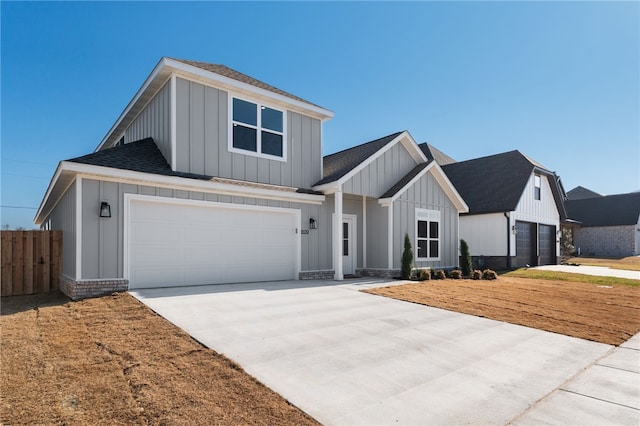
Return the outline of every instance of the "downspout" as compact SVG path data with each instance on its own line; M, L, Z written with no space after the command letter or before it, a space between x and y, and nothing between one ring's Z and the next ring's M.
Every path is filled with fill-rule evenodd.
M509 212L503 212L504 215L507 220L506 234L507 238L507 269L511 269L511 255L510 257L511 247L510 241L511 239L511 232L510 217Z

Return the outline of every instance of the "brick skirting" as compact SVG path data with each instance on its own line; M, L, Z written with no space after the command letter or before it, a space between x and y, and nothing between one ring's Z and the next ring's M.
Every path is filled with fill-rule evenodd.
M332 270L319 270L317 271L304 271L299 273L299 280L318 280L333 279L335 272Z
M366 268L362 268L360 269L356 269L356 275L363 277L373 277L390 278L397 277L401 275L401 269L388 269Z
M62 292L73 300L78 300L88 298L96 297L113 293L127 291L128 287L129 281L125 279L105 279L83 280L77 281L63 275L60 275L60 285L59 287Z

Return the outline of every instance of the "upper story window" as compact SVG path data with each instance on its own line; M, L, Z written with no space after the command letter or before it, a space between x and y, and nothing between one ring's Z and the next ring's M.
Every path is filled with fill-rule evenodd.
M231 103L232 116L229 149L235 152L285 161L286 157L285 112L267 106L233 97Z
M541 179L540 175L535 174L537 175L534 175L534 199L537 200L541 200Z
M415 209L416 225L416 260L440 260L440 255L439 251L440 243L440 212L435 210Z

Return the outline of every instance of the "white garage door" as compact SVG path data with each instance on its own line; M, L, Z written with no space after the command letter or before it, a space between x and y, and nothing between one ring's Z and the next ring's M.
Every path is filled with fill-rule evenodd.
M154 200L132 200L129 206L129 284L130 289L263 281L271 281L295 279L298 271L297 228L298 216L296 210L253 208L244 208L216 203L206 203L171 204Z

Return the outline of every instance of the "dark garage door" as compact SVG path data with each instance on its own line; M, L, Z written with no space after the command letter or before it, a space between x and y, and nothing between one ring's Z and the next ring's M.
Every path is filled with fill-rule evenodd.
M527 265L532 266L537 266L537 252L536 229L537 227L535 223L516 221L516 255L514 267L523 267Z
M539 224L539 261L540 265L556 264L556 226Z

